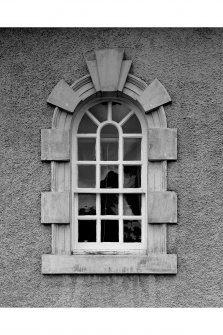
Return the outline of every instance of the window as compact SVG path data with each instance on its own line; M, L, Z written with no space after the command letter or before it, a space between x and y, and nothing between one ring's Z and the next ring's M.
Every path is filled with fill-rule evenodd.
M149 85L129 73L132 61L124 59L124 49L104 49L95 51L95 57L86 62L90 74L83 77L70 86L64 80L60 80L46 100L55 107L52 123L52 129L42 129L41 134L41 160L51 162L51 191L41 193L41 223L52 225L52 254L42 255L42 274L133 274L173 274L177 272L177 255L167 253L167 224L177 223L177 198L175 193L167 190L166 176L168 160L177 160L177 146L176 129L168 129L163 105L171 101L165 87L156 79Z
M146 219L147 179L147 157L146 152L147 140L147 132L146 121L139 110L132 104L112 99L98 103L94 103L80 111L75 119L72 134L72 190L73 198L72 202L73 246L74 253L81 250L119 252L123 251L140 252L146 252Z

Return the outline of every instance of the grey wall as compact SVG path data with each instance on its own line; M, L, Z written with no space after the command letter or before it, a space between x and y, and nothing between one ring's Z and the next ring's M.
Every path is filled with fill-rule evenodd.
M223 29L214 29L0 29L0 145L1 149L0 164L0 220L0 306L9 307L200 307L223 307L223 231L222 227L223 215L223 163ZM93 49L105 47L126 47L126 57L133 60L132 73L149 83L156 77L163 83L172 98L172 104L165 107L169 127L178 128L178 161L168 164L168 190L176 191L178 195L178 225L169 226L168 241L168 252L178 254L178 275L93 276L59 275L41 275L41 254L51 253L51 228L40 224L40 192L50 190L50 164L40 161L40 129L51 127L53 108L46 103L46 98L58 81L63 78L70 84L87 73L84 55Z

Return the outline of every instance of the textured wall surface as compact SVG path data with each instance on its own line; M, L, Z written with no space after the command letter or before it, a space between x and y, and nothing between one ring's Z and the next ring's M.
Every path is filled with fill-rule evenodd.
M0 29L0 190L0 307L218 307L223 307L223 198L223 57L223 29L213 29ZM157 77L163 84L172 98L172 103L165 107L169 127L178 128L178 162L168 163L168 189L178 193L178 225L168 226L168 253L178 253L178 275L136 275L132 276L84 275L41 275L41 254L51 253L51 228L40 224L40 192L50 191L50 163L40 162L40 129L51 127L53 108L46 103L46 98L59 80L63 78L70 84L87 73L84 56L94 48L125 47L127 58L134 61L130 72L148 83Z

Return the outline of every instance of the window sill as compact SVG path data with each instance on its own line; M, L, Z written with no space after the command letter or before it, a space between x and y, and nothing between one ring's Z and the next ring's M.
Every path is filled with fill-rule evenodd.
M45 274L177 274L177 255L173 254L153 254L145 256L141 255L49 255L42 255L42 273Z

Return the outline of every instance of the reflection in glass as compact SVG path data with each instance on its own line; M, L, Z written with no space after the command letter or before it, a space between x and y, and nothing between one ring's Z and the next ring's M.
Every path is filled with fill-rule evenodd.
M134 115L130 117L129 120L126 121L126 123L124 123L123 128L123 132L126 133L141 133L141 126L139 121L135 114L132 114Z
M124 166L124 188L137 188L141 187L141 166Z
M82 133L86 134L89 133L96 133L97 127L97 125L85 114L82 118L82 119L79 125L78 132L78 133Z
M126 161L139 160L141 160L141 139L137 138L125 138L124 141L124 158L122 158Z
M94 194L79 194L78 197L78 211L79 215L96 215L96 195Z
M124 242L141 242L141 221L137 220L124 220Z
M119 213L119 208L118 203L119 199L118 198L118 194L101 194L101 215L118 215Z
M89 109L90 112L101 122L105 121L107 120L108 108L108 103L106 102L102 103L101 103L94 106Z
M79 138L78 141L78 160L81 161L87 160L90 161L95 161L95 151L96 139L94 138Z
M100 188L118 188L118 166L116 165L102 165L101 168L101 175L100 184Z
M93 165L79 165L78 168L78 187L81 188L94 188L95 186L95 166Z
M117 103L113 102L112 105L112 120L118 123L130 112L130 108L126 105L120 104L122 103Z
M116 127L112 125L107 125L103 127L101 133L101 159L102 161L106 161L111 160L109 161L114 161L118 160L118 142L119 136L118 131Z
M78 242L96 242L96 221L94 220L79 220L78 223Z
M128 216L129 215L141 215L141 194L124 194L123 197L123 211L124 215Z
M101 220L101 242L118 242L119 240L119 224L118 220Z

